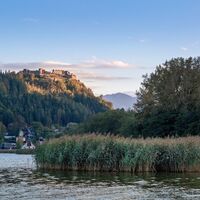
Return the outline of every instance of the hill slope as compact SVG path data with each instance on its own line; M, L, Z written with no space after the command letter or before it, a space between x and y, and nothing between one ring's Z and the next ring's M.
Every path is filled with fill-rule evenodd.
M136 102L136 97L133 97L123 93L114 93L116 94L112 94L104 95L103 98L104 99L108 101L112 102L114 110L115 109L120 108L124 108L126 110L132 108L134 103Z
M108 104L103 100L94 96L93 92L77 79L75 75L67 71L55 70L52 72L47 72L41 69L36 71L24 70L17 73L13 72L5 73L0 73L0 122L6 127L14 126L19 127L25 124L31 124L34 122L40 122L45 126L57 125L64 126L71 122L80 122L86 119L95 113L104 111L109 108Z

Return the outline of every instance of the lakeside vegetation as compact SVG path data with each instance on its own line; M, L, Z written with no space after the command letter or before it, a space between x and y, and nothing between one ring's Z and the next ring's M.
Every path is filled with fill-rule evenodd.
M148 171L189 172L200 171L200 82L200 57L196 58L174 58L157 67L154 73L145 76L137 95L137 102L132 110L127 111L121 110L109 110L109 104L105 104L97 99L91 102L87 100L80 104L88 109L92 109L90 116L84 109L72 106L72 104L65 104L65 100L68 100L67 94L59 93L45 95L47 94L29 93L19 96L19 98L24 98L28 101L22 101L25 106L14 108L15 114L19 114L16 119L23 119L32 125L35 131L45 136L49 135L47 126L55 119L56 125L58 122L66 127L62 134L66 136L48 141L36 149L36 162L40 168L51 169L99 171L118 171L141 172ZM11 103L14 99L8 99L6 95L1 94L3 98L0 107L4 112L0 112L0 130L10 129L16 123L5 121L12 119L8 113L12 107ZM79 124L71 122L69 108L79 117L86 116L85 121ZM46 121L50 119L47 123L36 116L40 116L40 110ZM80 105L75 99L75 95L71 95L70 101L74 101ZM24 109L24 117L18 109ZM58 114L59 111L65 112L65 115ZM12 93L18 99L18 93ZM84 133L98 133L93 135ZM10 78L15 75L9 74ZM91 108L88 103L92 104ZM1 77L6 76L2 74ZM42 99L45 101L38 101Z
M200 137L196 136L191 137L173 138L167 138L163 139L159 138L151 139L133 139L107 135L107 136L93 134L67 136L51 140L42 145L37 148L35 156L36 162L39 168L44 169L74 170L97 171L107 171L111 172L115 171L138 172L159 172L163 171L170 172L200 172Z
M145 75L140 88L137 92L137 102L134 106L133 110L127 112L122 110L113 110L102 113L100 113L81 124L75 129L70 132L72 133L95 132L106 134L105 133L118 134L122 136L141 137L158 137L200 135L200 57L194 58L191 57L186 59L182 58L174 58L156 67L155 71L148 75Z

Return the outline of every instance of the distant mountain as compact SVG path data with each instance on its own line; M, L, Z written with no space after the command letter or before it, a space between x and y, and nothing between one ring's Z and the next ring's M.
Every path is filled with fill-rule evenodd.
M105 101L109 101L113 104L113 108L115 109L120 108L124 108L125 110L130 109L131 109L136 102L136 97L133 97L129 95L122 93L117 93L113 94L108 94L103 96L103 99L107 100Z
M135 92L131 91L126 91L122 93L125 94L126 94L132 97L135 97Z

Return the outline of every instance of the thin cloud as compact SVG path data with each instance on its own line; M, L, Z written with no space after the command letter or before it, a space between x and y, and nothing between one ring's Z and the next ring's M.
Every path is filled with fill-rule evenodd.
M77 71L84 69L99 69L103 68L106 69L116 69L116 68L120 69L124 69L133 67L133 65L128 63L121 60L112 60L98 59L95 57L91 58L93 59L82 61L83 62L73 64L65 62L51 60L39 62L19 63L0 63L1 68L6 69L14 70L18 71L24 69L24 68L29 69L36 69L41 67L47 70L58 69L70 70Z
M183 51L188 51L188 48L186 47L181 47L180 49Z
M65 66L70 65L72 64L69 63L57 61L45 61L42 63L47 64L48 64L52 65L50 64L55 65L67 65Z
M95 57L92 58L92 59L84 61L81 63L77 64L78 68L79 67L85 68L83 67L94 68L121 68L125 69L126 68L130 68L132 65L128 63L121 60L110 60L98 59Z
M91 82L96 80L105 81L121 80L127 80L132 79L132 77L116 76L108 76L99 74L91 73L83 72L81 73L80 71L79 76L80 78L84 80L90 81Z

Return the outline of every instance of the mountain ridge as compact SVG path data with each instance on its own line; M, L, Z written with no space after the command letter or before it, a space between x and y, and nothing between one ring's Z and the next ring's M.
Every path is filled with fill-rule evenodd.
M103 99L107 100L105 101L109 101L113 104L113 108L115 109L119 109L124 108L125 110L132 109L133 106L136 101L136 97L133 97L127 94L120 92L111 94L103 95Z

